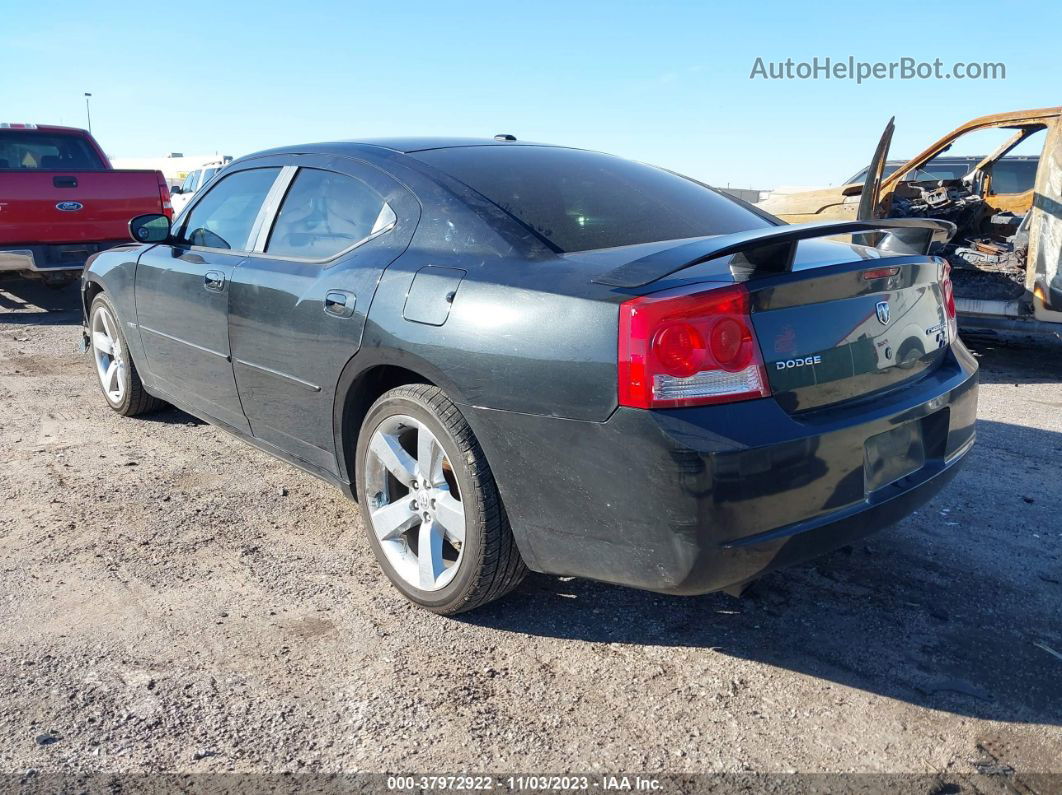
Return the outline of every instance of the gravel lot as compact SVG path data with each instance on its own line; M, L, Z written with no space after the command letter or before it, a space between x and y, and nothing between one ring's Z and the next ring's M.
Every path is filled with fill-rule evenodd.
M982 365L980 440L959 478L937 499L895 528L810 564L770 575L739 600L722 594L678 599L588 582L533 575L508 599L468 616L447 620L408 606L388 584L371 557L356 508L332 488L174 409L139 421L119 418L106 407L86 357L77 354L77 289L58 291L9 282L0 291L0 771L525 771L874 771L967 774L982 770L1062 771L1062 349L971 342Z

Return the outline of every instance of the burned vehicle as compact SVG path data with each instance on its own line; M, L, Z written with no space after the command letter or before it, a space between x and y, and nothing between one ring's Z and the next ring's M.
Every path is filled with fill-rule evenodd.
M999 193L1019 193L1033 188L1039 160L1039 156L1005 156L993 165L993 179ZM962 178L987 157L984 153L976 155L951 156L939 155L934 157L928 167L905 169L904 182L958 179ZM886 160L882 177L889 177L907 163L906 159ZM843 181L844 186L855 184L862 185L868 176L869 165L859 172Z
M865 182L811 191L770 194L756 206L790 222L895 218L933 218L956 223L956 236L933 251L951 262L960 324L965 328L1062 334L1062 277L1059 266L1062 244L1062 107L988 115L966 122L888 174L886 159L894 127L891 119L880 141L870 167L860 174ZM974 141L981 144L986 136L995 136L998 144L976 162L959 178L940 179L936 163L958 161L952 150Z

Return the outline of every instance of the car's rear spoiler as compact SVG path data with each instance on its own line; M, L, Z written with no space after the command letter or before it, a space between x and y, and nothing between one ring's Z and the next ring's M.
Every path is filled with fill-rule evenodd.
M882 232L881 238L867 242L898 254L926 254L933 242L947 242L955 234L956 226L951 222L934 219L912 218L888 220L819 222L777 226L706 238L680 244L624 264L593 279L596 283L615 287L632 288L644 286L687 268L715 258L740 254L752 269L785 272L792 268L798 242L807 239L866 232Z

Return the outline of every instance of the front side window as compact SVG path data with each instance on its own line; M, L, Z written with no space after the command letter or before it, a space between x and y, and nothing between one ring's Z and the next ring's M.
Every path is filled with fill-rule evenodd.
M599 153L553 147L523 146L477 146L418 151L412 155L465 183L534 231L560 251L567 252L694 237L732 233L770 227L769 219L701 184L663 170Z
M381 196L359 180L349 176L317 169L301 168L296 175L280 208L265 250L267 254L305 259L321 260L330 258L391 225L394 220L394 214Z
M193 171L186 176L181 188L183 193L190 193L194 192L198 177L200 171Z
M17 130L0 132L0 168L9 169L84 170L98 170L104 168L100 158L85 139L76 135Z
M214 185L191 210L185 222L180 236L183 242L195 246L224 249L246 250L250 247L248 239L260 208L280 169L275 167L234 172Z
M986 157L990 155L997 159L1007 156L1039 156L1046 136L1044 125L1026 125L1019 127L984 127L968 131L956 137L919 168L919 173L929 173L932 177L921 177L914 175L918 180L961 178ZM1013 180L1009 181L1007 188L1014 187ZM910 179L913 175L907 174L904 179ZM992 185L993 192L997 192L996 185Z

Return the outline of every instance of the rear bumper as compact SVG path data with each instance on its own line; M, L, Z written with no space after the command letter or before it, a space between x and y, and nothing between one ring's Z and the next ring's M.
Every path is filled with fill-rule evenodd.
M22 273L43 275L50 274L61 274L67 277L73 276L82 270L87 259L93 254L121 244L128 241L104 241L98 242L59 244L43 244L0 246L0 273Z
M949 351L941 368L915 383L856 406L787 415L773 399L671 411L618 410L603 424L462 407L487 452L524 558L533 569L553 574L572 575L675 594L699 594L743 583L768 571L836 548L902 519L949 483L974 442L977 395L976 363L961 344ZM898 428L910 429L921 441L921 453L895 469L896 478L876 472L867 441Z

